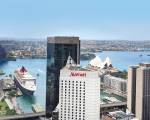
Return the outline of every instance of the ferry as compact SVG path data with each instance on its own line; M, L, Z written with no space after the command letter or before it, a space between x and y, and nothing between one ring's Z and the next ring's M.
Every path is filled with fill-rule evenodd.
M31 75L26 69L23 65L21 69L19 69L15 70L14 75L14 79L16 86L20 89L23 94L29 95L33 95L33 94L36 90L36 78Z

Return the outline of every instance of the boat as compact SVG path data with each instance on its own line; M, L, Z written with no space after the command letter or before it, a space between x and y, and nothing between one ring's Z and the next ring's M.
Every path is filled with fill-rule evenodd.
M37 73L37 77L41 76L39 75L41 74Z
M26 69L23 65L21 68L22 69L19 69L15 70L14 75L14 79L16 86L20 89L23 94L29 95L33 95L36 90L36 78L31 75Z

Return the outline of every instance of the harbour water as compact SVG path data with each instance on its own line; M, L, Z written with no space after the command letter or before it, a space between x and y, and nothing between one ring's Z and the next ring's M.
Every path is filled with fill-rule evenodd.
M28 113L32 112L32 104L38 103L39 104L44 108L45 108L45 98L46 82L46 59L17 59L17 61L9 61L0 65L0 69L2 69L6 74L7 75L12 74L16 68L23 66L25 66L30 73L35 77L37 78L37 89L33 96L33 97L26 96L24 95L17 98L17 101L20 107L24 112L24 113ZM103 62L107 56L111 59L113 66L120 69L121 70L127 70L128 66L130 65L137 64L140 62L150 62L150 56L146 56L150 54L150 52L127 52L109 51L105 51L103 52L97 53L95 54L99 55ZM89 59L88 61L81 61L81 65L84 66L88 64L89 63ZM39 76L36 75L39 74Z
M122 51L102 51L104 52L96 53L96 55L97 55L102 59L100 60L105 61L106 57L109 57L111 59L113 66L119 69L120 70L127 70L129 66L129 65L133 65L137 64L141 62L150 62L150 56L147 55L150 55L150 52L134 52L124 51L126 52ZM85 61L81 61L81 63L84 67L85 66L89 63L89 60Z

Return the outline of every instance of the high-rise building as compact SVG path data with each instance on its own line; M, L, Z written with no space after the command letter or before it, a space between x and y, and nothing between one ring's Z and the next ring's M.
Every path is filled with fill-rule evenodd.
M48 37L47 40L47 71L46 94L46 114L47 116L51 116L53 109L54 111L57 105L58 105L59 99L59 81L60 69L61 69L65 66L67 59L69 55L74 59L77 64L81 63L80 62L80 42L79 37Z
M135 67L135 68L131 73L129 69L129 77L128 81L132 81L132 82L128 82L128 87L130 94L128 94L128 108L130 108L129 110L132 112L133 109L135 112L135 116L140 120L149 120L150 118L150 103L149 105L150 101L150 63L140 63L138 67ZM132 85L130 85L130 83L134 84ZM134 95L136 96L131 96ZM133 89L135 90L132 90Z
M80 67L79 65L75 65L71 57L69 56L66 66L60 71L59 94L59 120L100 120L100 80L98 75L98 71L94 71L84 68Z
M138 66L139 65L133 65L129 67L128 70L128 77L127 88L128 86L127 91L127 106L130 112L134 114L135 114L135 109L136 105L135 107L136 95L136 77L137 71L136 73Z

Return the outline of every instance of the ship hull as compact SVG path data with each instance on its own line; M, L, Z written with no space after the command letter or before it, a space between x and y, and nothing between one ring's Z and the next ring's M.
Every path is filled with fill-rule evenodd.
M20 84L16 78L15 76L14 79L16 86L20 89L23 94L28 95L33 95L34 91L29 91L31 90L26 89L20 85Z

